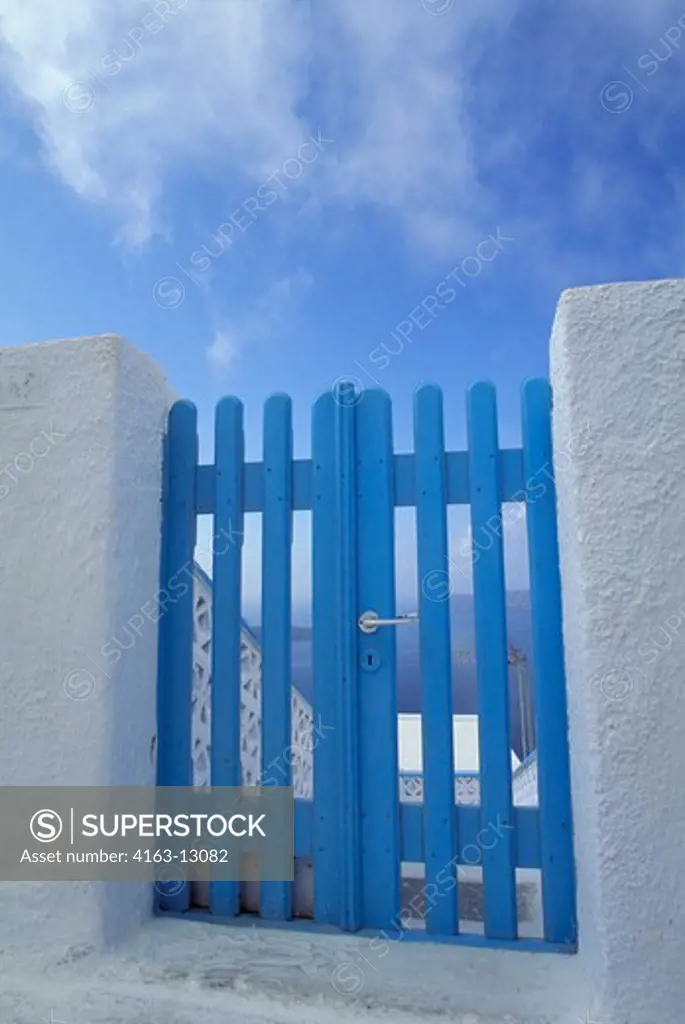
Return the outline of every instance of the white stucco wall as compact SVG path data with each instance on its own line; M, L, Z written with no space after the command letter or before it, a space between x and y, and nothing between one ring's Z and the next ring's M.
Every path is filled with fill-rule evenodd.
M114 336L99 336L0 350L0 519L3 537L0 566L0 785L129 785L154 783L155 690L157 627L140 611L158 590L162 431L171 396L164 376L152 361ZM55 958L69 946L98 946L131 930L151 914L150 886L71 883L0 885L0 945L34 949ZM102 646L119 649L119 660L103 657Z
M685 1001L685 945L682 916L685 894L682 858L685 847L685 629L685 497L685 281L663 281L570 290L561 297L551 348L557 486L579 902L580 948L594 991L593 1019L630 1024L682 1020Z

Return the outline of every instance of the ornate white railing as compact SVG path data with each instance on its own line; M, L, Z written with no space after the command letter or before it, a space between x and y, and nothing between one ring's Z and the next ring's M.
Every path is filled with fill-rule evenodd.
M210 780L211 722L211 675L212 597L211 582L200 569L196 567L194 594L194 638L192 722L193 779L196 786L207 786ZM256 785L260 777L261 749L261 654L259 643L245 625L241 632L241 756L244 785ZM292 741L279 758L266 768L266 777L285 777L287 764L291 763L294 792L297 797L311 798L313 794L313 751L314 740L312 707L294 686L292 692Z
M538 806L538 768L537 753L533 752L519 767L514 774L513 785L514 803L519 806Z
M455 802L464 805L478 805L480 801L480 781L478 775L455 773L454 783L455 787ZM423 802L423 774L407 773L400 773L400 800L404 802Z
M512 779L513 801L516 806L526 806L537 805L537 759L534 754L515 771ZM454 781L455 789L455 802L462 805L478 805L480 801L480 779L478 774L455 773ZM404 802L423 802L423 776L419 773L401 773L399 782L400 790L400 800Z
M211 668L212 594L211 581L196 565L194 595L194 641L192 719L192 753L194 786L207 786L210 780L211 724ZM241 632L241 756L244 785L255 785L259 782L261 755L261 654L259 642L245 624ZM309 798L313 797L313 769L314 727L312 706L294 685L292 691L292 742L280 758L266 767L265 778L285 777L287 763L291 765L295 797ZM537 804L537 758L532 754L515 772L513 778L514 804L521 806ZM477 774L455 774L455 802L464 805L478 805L480 801L480 780ZM423 798L423 776L419 773L401 773L399 780L399 793L401 802L421 802Z

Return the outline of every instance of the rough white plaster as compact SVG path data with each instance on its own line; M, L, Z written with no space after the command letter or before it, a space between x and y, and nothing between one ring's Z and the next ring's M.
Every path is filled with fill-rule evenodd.
M42 1017L49 1021L51 1007L57 1021L73 1024L219 1024L248 1021L257 1024L348 1024L359 1021L413 1024L428 1020L453 1024L578 1024L586 1021L587 1006L579 958L399 941L372 945L368 938L244 927L223 927L183 921L156 920L127 945L103 957L90 956L51 967L43 975L40 988L12 962L2 962L7 978L0 990L0 1018L16 1024L35 1024ZM591 1017L596 1024L624 1024L622 1019Z
M162 431L171 396L163 374L152 361L115 336L98 336L0 350L0 517L3 539L0 561L0 785L129 785L154 783L155 688L157 628L148 620L137 635L126 626L158 589ZM80 883L0 884L0 946L33 949L55 958L66 946L98 946L131 930L151 913L149 886ZM103 644L129 646L115 660L102 655Z
M551 346L555 451L579 900L580 950L594 989L594 1017L600 1021L640 1024L682 1020L685 1001L682 852L685 847L685 713L682 694L685 675L685 630L680 631L685 597L685 281L662 281L575 289L561 296Z

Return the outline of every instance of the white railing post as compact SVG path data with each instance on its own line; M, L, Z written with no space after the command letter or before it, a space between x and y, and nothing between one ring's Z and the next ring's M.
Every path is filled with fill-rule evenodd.
M564 293L559 304L551 345L555 469L557 488L579 912L579 951L593 990L590 1020L643 1024L680 1019L685 998L685 940L680 911L685 898L685 624L685 281L661 281L574 289Z

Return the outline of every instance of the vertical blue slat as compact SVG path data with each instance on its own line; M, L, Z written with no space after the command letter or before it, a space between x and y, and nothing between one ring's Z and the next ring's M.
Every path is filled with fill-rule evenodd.
M446 935L457 933L459 924L456 885L450 889L451 895L444 895L447 879L456 877L456 846L450 624L447 516L442 394L439 388L427 385L416 392L414 417L418 563L420 594L419 612L424 792L424 847L426 882L426 930L430 933ZM429 906L429 895L438 893L442 895Z
M262 736L261 740L263 784L291 785L290 751L292 734L291 717L291 555L292 537L292 425L291 402L287 395L274 395L266 402L264 420L264 502L262 536L263 549L262 570ZM286 920L291 916L291 884L287 882L267 882L260 885L260 913L262 918Z
M338 805L339 795L338 770L340 735L337 719L337 680L334 672L338 661L339 632L336 587L336 542L338 513L334 455L335 439L335 398L328 392L315 403L312 418L312 543L313 609L312 613L313 707L315 725L322 727L313 752L314 776L314 918L318 923L339 925L341 920L341 870Z
M241 664L241 577L243 526L243 492L244 458L243 407L238 398L226 397L217 404L215 424L215 502L213 558L211 762L211 786L239 786L242 782L240 747ZM214 915L231 916L239 913L239 883L232 881L212 881L210 885L210 909Z
M387 928L399 912L401 896L398 777L396 669L396 634L393 628L381 628L373 635L358 634L360 760L361 782L362 906L363 927ZM395 613L394 532L394 466L390 396L381 391L367 389L357 409L357 484L358 612L375 611L382 617L393 617Z
M473 572L480 757L481 827L489 835L482 845L485 935L490 938L513 939L517 934L514 823L512 802L511 761L508 692L508 650L506 616L496 397L493 384L481 381L470 388L468 394L469 479L473 549Z
M173 587L173 601L164 604L160 620L160 673L158 685L158 750L157 777L159 786L187 786L192 785L191 717L193 647L193 570L196 526L195 482L198 450L196 408L189 401L176 402L170 411L165 449L163 512L162 561L160 584L163 599ZM174 894L175 884L168 883L169 892L160 894L159 904L162 909L176 911L188 910L191 895L187 885Z
M157 718L156 761L156 785L163 785L164 775L168 773L166 751L169 746L168 734L171 726L167 720L168 711L165 706L170 637L172 637L161 614L157 637L157 683L156 698ZM168 422L162 445L163 452L162 475L160 557L160 595L168 576L169 554L169 532L171 525L170 452L169 427ZM191 681L191 714L192 712L192 679ZM192 751L191 753L191 778L192 776ZM192 748L192 734L190 740ZM170 749L173 749L173 740Z
M336 394L335 419L336 500L338 511L338 530L336 539L338 604L337 623L340 639L337 649L338 663L335 675L337 682L337 722L340 732L338 772L340 809L339 840L342 853L342 905L341 926L350 931L358 930L362 923L361 888L361 828L359 734L359 711L357 577L356 448L356 428L357 396L353 388L343 387Z
M522 387L522 427L525 481L536 481L535 493L526 487L535 689L544 934L549 942L572 943L576 941L575 895L567 715L562 628L561 596L557 536L555 487L552 469L551 388L546 380L529 380Z

